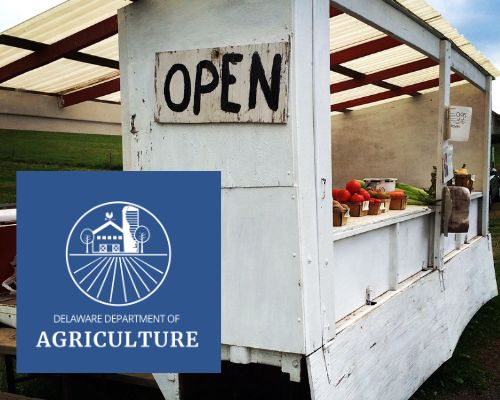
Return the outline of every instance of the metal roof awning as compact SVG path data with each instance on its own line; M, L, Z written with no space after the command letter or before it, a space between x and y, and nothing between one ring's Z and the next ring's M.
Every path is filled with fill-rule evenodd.
M72 100L80 89L95 87L90 97L78 96L83 100L96 99L120 102L120 94L116 87L101 84L119 77L118 37L117 10L131 2L126 0L69 0L0 34L0 87L62 95L73 93Z
M330 87L332 112L341 112L393 100L403 96L414 96L437 89L438 83L438 66L435 42L445 38L453 43L455 55L454 74L451 81L455 84L465 83L464 78L481 87L481 81L486 75L499 76L500 72L430 6L422 0L394 0L362 2L350 0L330 1ZM62 108L93 99L120 102L117 9L129 4L131 0L69 0L0 34L0 87L58 95ZM398 30L397 19L412 29Z
M490 75L495 77L500 75L495 66L483 56L436 11L423 0L396 0L360 2L349 0L330 1L330 73L331 112L343 112L395 100L402 96L414 96L438 89L439 83L438 46L441 39L448 39L454 47L455 62L452 66L456 73L451 76L452 85L470 82L484 90L484 76Z

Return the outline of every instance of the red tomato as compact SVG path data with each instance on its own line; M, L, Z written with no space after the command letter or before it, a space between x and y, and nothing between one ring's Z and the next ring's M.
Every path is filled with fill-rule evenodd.
M358 193L359 192L361 188L361 184L357 181L356 180L352 180L346 183L346 189L352 194Z
M355 203L359 203L364 201L365 200L363 196L359 194L355 194L351 196L351 202Z
M334 188L332 190L332 195L333 199L338 201L338 193L340 189Z
M349 191L345 189L339 189L337 193L337 201L341 202L342 203L348 202L351 198L351 195Z
M359 195L360 193L364 198L364 200L370 200L370 195L365 189L361 188L359 191Z

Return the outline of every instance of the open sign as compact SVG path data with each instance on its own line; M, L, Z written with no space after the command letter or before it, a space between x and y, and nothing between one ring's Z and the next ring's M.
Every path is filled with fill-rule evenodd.
M181 51L169 51L156 54L155 82L156 98L156 121L163 123L200 123L235 122L287 123L287 102L289 59L289 42L284 42Z

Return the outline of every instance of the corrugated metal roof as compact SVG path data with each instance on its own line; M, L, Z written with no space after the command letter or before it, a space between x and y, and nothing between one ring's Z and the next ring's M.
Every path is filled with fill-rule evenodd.
M397 0L398 3L451 41L492 76L500 76L500 71L488 60L473 47L471 43L461 35L434 9L423 0ZM346 14L341 14L330 19L330 47L332 52L355 46L385 36L385 34ZM365 75L395 67L425 58L426 56L406 45L402 45L344 63L341 65ZM438 78L440 69L436 66L385 80L385 82L402 87ZM344 102L388 90L368 85L346 91L335 93L331 96L332 104ZM331 72L329 82L334 83L350 79L340 74ZM352 110L397 100L398 96L374 103L353 107ZM422 90L421 93L433 92L436 88ZM459 82L453 85L464 84Z
M366 85L364 86L332 94L331 97L331 104L338 103L370 95L378 93L384 92L388 90L374 85Z
M385 34L360 21L345 14L342 14L330 19L330 48L331 52L337 51L370 41L371 40L385 36Z
M500 76L500 71L483 55L462 35L450 24L445 20L441 14L423 0L394 0L407 9L419 18L442 34L462 50L462 51L494 77Z
M404 64L424 58L426 57L417 51L405 45L403 45L390 49L389 49L342 64L343 65L349 68L365 74L369 74L378 71L383 70Z
M37 16L3 32L8 35L50 44L77 32L115 14L117 9L129 4L129 0L69 0ZM4 87L62 94L114 78L120 74L117 70L65 59L61 59L2 83ZM463 37L458 31L445 21L441 15L423 0L395 0L402 6L457 45L461 50L493 76L499 76L500 72ZM341 14L330 19L330 45L332 53L383 37L384 33L346 14ZM422 54L405 45L397 47L344 63L343 66L364 74L369 74L425 58ZM119 60L118 47L118 36L116 35L80 51L82 52L114 60ZM434 67L385 80L386 82L399 86L406 86L438 77L438 67ZM387 89L372 85L367 85L361 87L333 94L331 98L333 104L386 91ZM26 50L0 45L0 66L6 65L31 53ZM331 82L335 83L351 79L339 73L331 72ZM120 93L115 93L99 98L111 101L120 101Z

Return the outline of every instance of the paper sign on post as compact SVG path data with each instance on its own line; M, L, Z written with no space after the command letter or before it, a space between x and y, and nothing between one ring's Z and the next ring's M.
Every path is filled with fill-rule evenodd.
M472 108L470 107L454 106L450 106L450 140L455 141L468 141L469 137L471 124Z

